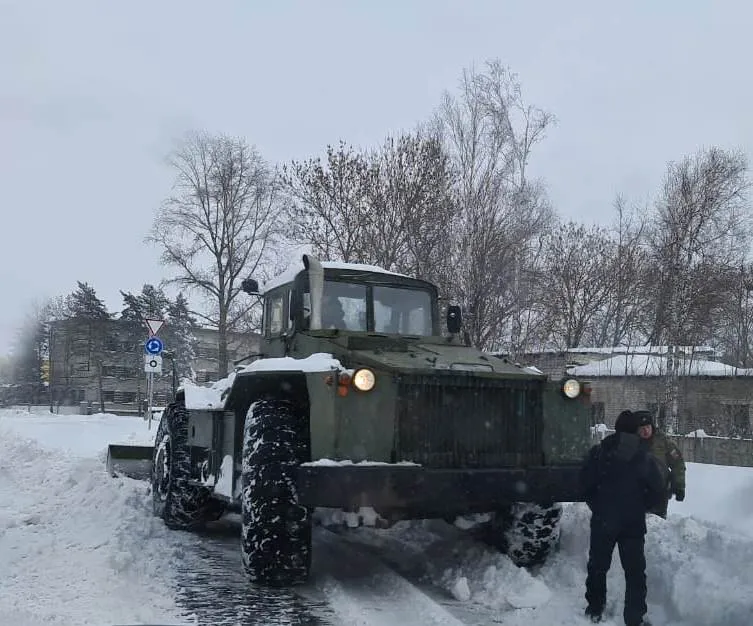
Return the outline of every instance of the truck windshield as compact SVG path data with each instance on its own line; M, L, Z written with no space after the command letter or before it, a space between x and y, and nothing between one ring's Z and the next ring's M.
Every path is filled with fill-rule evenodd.
M372 291L373 295L374 325L373 331L383 333L428 336L432 335L432 317L431 297L428 291L400 287L374 286ZM322 303L322 327L326 329L337 329L365 332L369 329L367 325L367 306L368 290L366 285L339 281L324 280ZM307 314L308 307L308 294L304 295L304 307Z
M375 286L373 290L375 331L396 334L428 336L432 334L431 305L431 299L429 293L425 291L404 288Z

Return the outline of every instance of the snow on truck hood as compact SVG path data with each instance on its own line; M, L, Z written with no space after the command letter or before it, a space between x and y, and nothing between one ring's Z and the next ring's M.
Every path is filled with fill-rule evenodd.
M458 353L458 346L446 346L439 344L425 344L417 343L408 350L393 350L376 347L372 349L349 349L352 354L366 365L410 370L427 369L440 371L485 372L530 378L540 378L544 376L540 371L529 368L521 368L505 360L466 348ZM246 372L279 371L314 372L349 371L330 353L317 353L302 359L287 357L259 359L209 386L198 385L185 380L181 386L185 396L186 408L192 410L223 410L228 393L236 376Z
M261 359L239 369L208 387L197 385L185 380L181 387L184 392L186 408L190 410L223 410L227 394L237 374L246 372L259 371L323 372L343 369L339 361L328 353L316 353L302 359L287 357Z

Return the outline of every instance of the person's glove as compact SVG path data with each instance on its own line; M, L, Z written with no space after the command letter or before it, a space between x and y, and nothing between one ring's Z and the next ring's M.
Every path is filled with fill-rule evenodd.
M685 499L685 490L683 489L679 489L675 491L675 497L676 501L681 502Z

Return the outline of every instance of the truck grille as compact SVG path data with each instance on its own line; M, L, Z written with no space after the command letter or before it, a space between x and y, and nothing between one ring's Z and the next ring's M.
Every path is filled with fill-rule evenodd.
M398 379L398 401L396 443L396 461L411 461L433 468L476 468L539 464L543 457L541 448L543 413L543 382L534 380L505 380L484 378L476 376L439 375L429 376L403 376Z

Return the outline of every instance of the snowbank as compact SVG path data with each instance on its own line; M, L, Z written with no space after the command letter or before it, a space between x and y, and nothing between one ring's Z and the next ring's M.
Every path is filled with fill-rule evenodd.
M732 530L746 534L753 538L753 468L691 463L686 463L686 478L687 489L685 501L681 502L671 499L669 507L670 516L692 517L709 524L725 526Z
M36 414L13 410L0 410L0 428L8 429L25 437L44 442L44 446L62 451L73 457L105 459L108 443L140 445L153 445L158 419L153 419L150 431L147 421L140 417L119 416L111 414L78 415Z
M150 439L136 425L147 428L141 419L106 416L77 416L79 424L72 423L73 416L31 417L0 411L0 562L3 570L0 588L0 622L25 626L71 626L122 623L190 623L173 602L172 573L183 549L180 535L167 530L162 522L152 516L146 483L123 478L112 478L106 472L100 455L108 439L101 436L107 431L116 439L128 441Z
M689 463L688 468L688 495L684 502L671 501L668 520L649 515L646 549L647 561L649 615L654 626L749 626L753 621L753 498L753 469L704 465ZM500 620L509 626L574 626L586 623L583 618L586 569L588 554L590 513L584 504L566 504L563 509L562 534L559 550L545 566L531 572L517 567L504 555L473 539L471 535L438 521L402 522L387 530L375 530L363 527L353 531L358 540L374 545L407 570L415 570L415 563L424 563L421 575L442 588L457 601L499 611ZM624 579L616 549L608 580L608 624L621 625Z
M707 438L708 436L703 429L698 429L696 430L691 432L686 435L686 437L697 438Z

